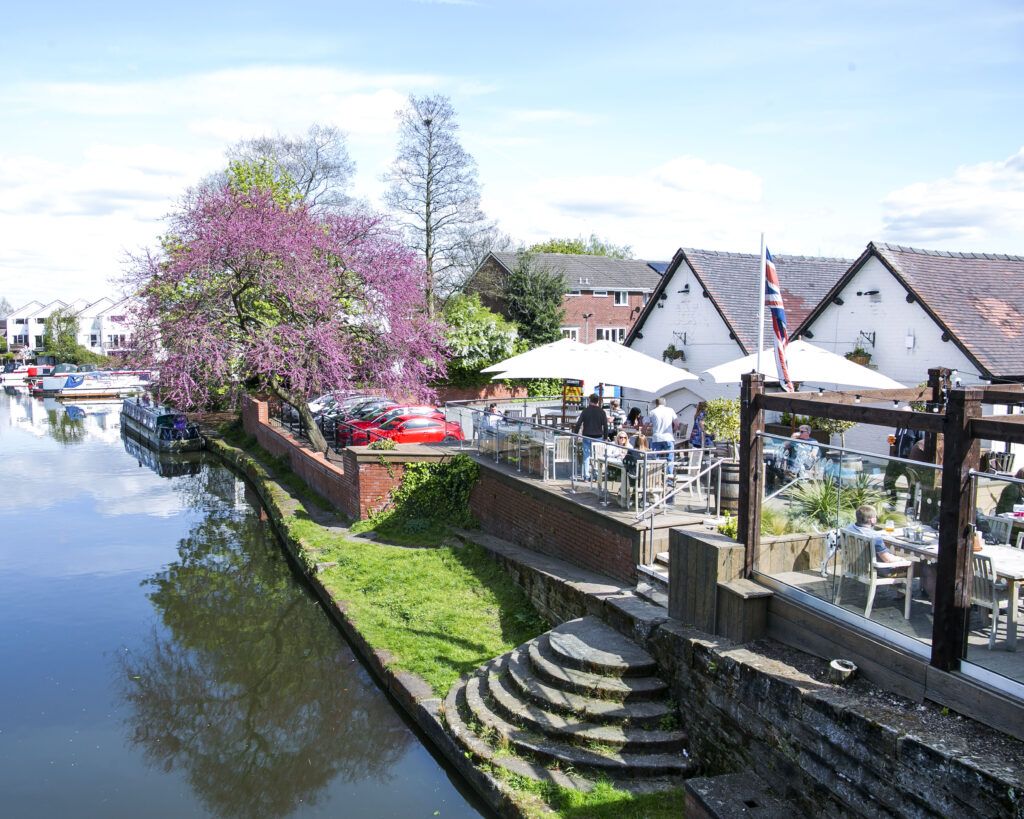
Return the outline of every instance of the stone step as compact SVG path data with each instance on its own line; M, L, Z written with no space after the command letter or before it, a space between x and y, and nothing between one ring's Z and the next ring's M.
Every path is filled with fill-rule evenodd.
M503 657L491 662L486 669L486 689L492 709L509 722L531 731L556 739L577 744L596 743L623 751L640 751L658 753L681 751L685 746L687 737L685 732L678 730L647 729L640 727L593 723L574 716L549 712L530 702L522 699L507 675L507 660Z
M663 566L667 568L669 566L670 558L670 554L667 550L656 554L655 559L655 563Z
M634 589L635 593L640 597L650 602L667 609L669 604L669 596L661 586L652 584L641 580Z
M629 702L624 703L611 700L592 698L549 685L536 676L530 663L527 652L524 648L518 648L509 654L506 665L510 681L518 690L521 699L528 698L545 710L565 714L575 714L588 721L601 723L624 722L634 726L655 727L673 713L671 706L662 701L653 700Z
M546 634L527 643L528 655L536 676L556 687L579 694L622 702L630 702L638 700L651 700L663 695L667 689L665 683L655 677L626 677L622 678L608 677L572 668L563 668L553 654Z
M524 754L534 759L571 767L575 770L598 775L603 774L618 777L651 777L673 774L682 775L691 773L696 766L685 751L675 754L632 752L619 752L608 749L589 749L534 733L511 724L489 707L482 690L485 683L481 673L477 673L468 680L465 686L465 699L469 712L485 731L508 743L519 754Z
M639 578L653 585L661 587L666 593L669 586L669 576L667 571L656 565L653 566L649 565L637 564L637 571Z
M657 667L652 657L634 642L595 618L589 616L564 623L548 632L548 642L554 658L561 665L604 676L619 677L637 677L650 676L656 673Z
M552 782L563 787L587 792L593 788L593 783L584 777L556 769L549 769L542 764L507 754L499 754L466 724L463 715L470 713L465 696L466 680L464 679L452 686L444 702L444 717L448 731L475 762L488 763L502 768L514 774L531 778L540 781Z

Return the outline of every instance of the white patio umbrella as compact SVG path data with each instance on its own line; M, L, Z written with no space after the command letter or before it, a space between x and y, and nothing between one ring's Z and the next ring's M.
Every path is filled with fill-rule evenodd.
M562 339L487 367L482 372L495 373L493 380L537 378L579 379L589 384L600 383L625 387L657 395L677 388L683 381L697 381L697 376L686 370L613 342L601 341L585 344L567 339Z
M787 348L787 361L791 379L796 382L854 387L869 389L894 389L904 387L899 382L829 351L799 339L790 342ZM755 371L757 354L754 353L705 370L700 377L701 383L718 384L733 384L741 382L743 373ZM769 347L761 353L761 371L770 381L779 381L773 349Z

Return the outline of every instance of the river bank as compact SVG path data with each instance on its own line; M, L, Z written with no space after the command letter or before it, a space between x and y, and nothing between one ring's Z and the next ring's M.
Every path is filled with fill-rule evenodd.
M481 547L449 537L433 548L411 548L375 541L362 523L355 533L277 461L244 438L221 439L210 435L210 449L249 478L255 486L286 549L305 570L309 581L351 643L358 649L381 684L444 755L498 814L505 816L569 815L574 816L678 816L682 808L682 792L638 798L606 786L584 795L546 783L511 779L473 763L445 729L442 702L449 688L462 675L547 629L519 588Z

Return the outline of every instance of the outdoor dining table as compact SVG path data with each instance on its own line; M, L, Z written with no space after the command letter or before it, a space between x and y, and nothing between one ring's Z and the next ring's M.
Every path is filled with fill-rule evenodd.
M1007 651L1016 651L1017 633L1017 615L1019 603L1019 592L1021 584L1024 580L1024 549L1018 549L1012 546L993 544L983 544L981 551L976 553L991 558L994 573L998 579L1006 581L1009 602L1007 614ZM938 551L937 531L924 526L924 543L918 542L905 536L901 528L892 533L883 531L879 533L886 544L928 562L937 561Z

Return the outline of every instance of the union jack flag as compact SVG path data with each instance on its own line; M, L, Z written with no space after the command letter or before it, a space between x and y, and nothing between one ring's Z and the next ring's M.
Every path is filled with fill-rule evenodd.
M788 366L786 358L786 351L788 344L788 331L781 289L773 257L765 247L765 306L770 310L774 335L774 348L776 362L780 383L785 391L792 392L794 387L788 372Z

